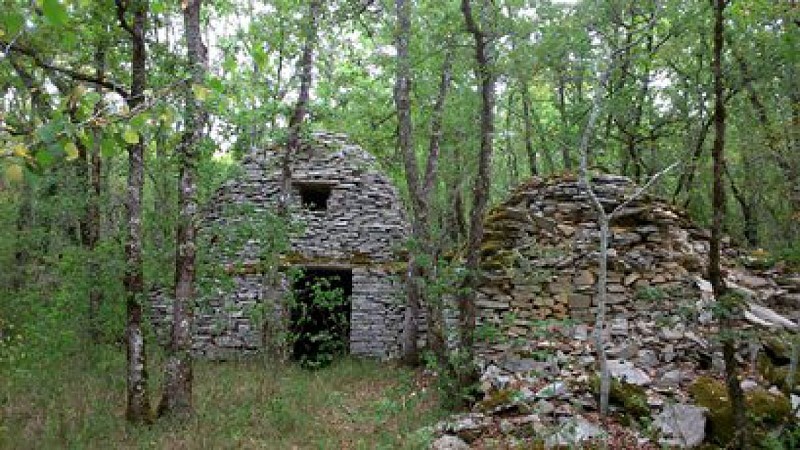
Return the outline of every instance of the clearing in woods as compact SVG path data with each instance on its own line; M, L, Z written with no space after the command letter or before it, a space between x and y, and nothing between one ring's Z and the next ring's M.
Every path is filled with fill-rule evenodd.
M4 380L0 396L0 448L116 448L193 449L197 448L296 449L334 449L425 448L429 438L421 428L434 422L442 415L432 388L425 388L420 373L375 361L345 358L322 370L310 371L291 365L267 365L262 361L216 363L196 361L194 393L196 413L188 422L179 424L161 420L149 427L132 427L124 421L124 361L122 352L111 350L101 356L95 355L92 363L84 356L75 356L70 364L60 364L28 371L16 373ZM158 365L153 363L151 386L160 386Z

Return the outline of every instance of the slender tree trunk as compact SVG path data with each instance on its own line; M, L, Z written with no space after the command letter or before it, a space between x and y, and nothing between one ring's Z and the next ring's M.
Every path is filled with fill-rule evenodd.
M394 96L398 119L398 145L403 158L408 190L413 213L412 234L418 246L422 243L420 238L425 231L419 219L422 202L420 190L419 173L413 139L413 129L410 100L410 62L409 58L410 22L410 5L404 0L395 0L397 26L395 42L397 56L397 63ZM421 290L420 269L417 259L421 249L413 249L409 258L407 273L407 300L402 337L402 358L408 364L417 364L419 357L417 345Z
M87 238L86 242L87 248L90 253L89 264L89 273L93 276L99 272L100 268L99 257L96 253L100 235L100 205L102 190L101 178L102 164L100 154L102 131L93 126L90 131L93 137L93 142L89 156L88 193L86 212ZM100 342L101 328L99 321L100 308L103 301L103 289L96 283L92 283L89 292L88 330L91 341L95 343ZM95 59L96 75L99 79L103 79L105 75L105 50L101 45L95 53ZM97 104L96 112L103 105ZM102 94L102 89L98 87L98 92Z
M742 215L743 225L743 233L748 245L751 247L757 247L759 242L758 231L758 224L753 205L746 196L736 184L732 174L726 162L724 169L725 174L731 187L731 192L739 205Z
M607 266L609 231L609 226L614 214L608 215L594 192L588 171L589 147L596 123L600 116L602 107L602 101L613 66L611 65L601 74L596 69L598 80L594 89L590 114L582 134L579 149L579 168L581 185L591 199L597 214L597 221L600 234L600 250L598 264L599 268L597 290L597 311L594 329L594 340L600 374L599 411L604 418L608 412L610 387L611 383L606 354L604 336L607 290ZM596 64L599 69L599 60ZM608 64L613 64L613 60Z
M528 84L526 82L522 82L520 87L522 98L524 129L524 137L526 153L528 158L530 173L533 176L537 176L539 171L536 152L533 143L533 128L531 114L531 102Z
M713 60L712 64L714 83L714 125L715 135L712 153L713 165L712 222L708 274L717 301L722 302L726 301L727 288L721 274L721 250L720 245L725 208L724 173L725 162L724 157L726 120L724 82L722 65L724 34L724 10L727 5L727 0L713 0L714 27L713 44ZM720 331L723 335L723 349L728 395L731 401L734 418L734 428L737 432L735 439L738 448L748 448L744 398L738 375L738 368L735 356L735 337L731 336L732 332L730 318L722 317Z
M144 334L142 329L144 292L142 246L142 200L144 177L144 142L140 141L128 146L129 168L126 199L127 225L127 234L125 247L126 259L126 269L123 282L126 295L127 322L126 331L127 359L127 401L126 418L132 423L146 423L152 421L150 405ZM132 111L143 103L146 83L146 29L148 9L148 0L137 0L129 4L133 14L133 24L128 27L132 42L132 58L131 62L132 82L127 104Z
M564 170L569 171L573 168L572 157L571 157L567 139L569 122L567 117L566 104L566 99L565 86L566 82L564 79L563 74L559 74L558 78L557 93L559 114L561 119L562 133L561 145L562 161Z
M286 151L284 155L282 166L282 199L280 207L283 212L287 211L291 187L291 165L292 157L299 151L302 128L307 113L311 86L313 81L312 76L317 39L317 21L321 8L321 0L311 0L309 4L308 21L305 25L305 36L300 63L300 88L297 101L289 121L289 126Z
M15 268L11 282L13 289L17 291L24 288L27 281L27 270L30 260L30 243L26 236L33 226L34 210L34 185L24 171L20 189L20 203L15 224L16 233ZM37 116L45 120L49 112L50 107L41 89L34 79L32 75L19 64L14 56L10 54L9 61L25 87L31 96L31 114L32 118Z
M782 150L779 137L774 125L770 119L767 109L756 91L747 61L737 52L733 52L740 69L748 95L748 99L764 132L766 145L785 177L789 186L789 204L793 212L800 213L800 164L796 158L786 157ZM790 100L793 119L788 122L795 124L800 123L800 98L800 94L790 90ZM787 136L788 141L785 153L795 155L800 148L796 142L798 138L795 136L798 126L788 128ZM797 238L799 229L797 225L800 221L796 220L789 220L790 235ZM797 83L793 81L793 73L789 67L787 77L790 86Z
M494 128L495 84L496 78L492 45L490 32L486 29L490 23L485 17L492 13L493 2L486 1L482 2L480 25L473 15L471 0L461 0L461 9L468 30L474 39L477 77L480 81L481 103L480 126L480 149L478 157L478 171L473 189L473 204L470 216L470 226L467 240L465 289L459 300L459 319L461 338L461 350L465 352L465 360L468 364L460 375L460 384L465 387L474 382L478 375L473 362L476 320L476 289L479 277L480 245L484 231L484 217L488 204L491 181L491 163L493 150Z
M180 148L181 165L179 179L179 216L176 237L176 258L175 291L171 337L165 369L164 390L158 409L158 416L167 415L185 417L193 413L192 399L193 377L191 352L192 348L193 304L195 297L195 273L197 206L197 167L202 136L207 116L201 104L195 97L190 86L186 88L185 103L185 125ZM187 57L191 78L191 85L204 85L207 62L207 53L202 41L200 22L202 0L188 0L183 3L184 29L187 46Z

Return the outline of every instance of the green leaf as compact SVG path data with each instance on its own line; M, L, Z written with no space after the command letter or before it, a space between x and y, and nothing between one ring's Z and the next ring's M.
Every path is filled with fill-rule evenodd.
M213 90L218 93L222 94L224 90L224 86L223 83L221 79L216 77L210 77L207 81L207 85Z
M125 130L122 136L124 141L129 144L135 144L139 143L140 138L138 132L132 128L128 127Z
M4 13L0 18L0 24L1 28L0 31L4 32L7 38L11 39L19 33L23 28L24 24L24 20L23 16L15 12L11 12L9 13Z
M209 93L209 89L204 86L196 84L192 84L191 88L196 99L200 101L205 101L208 97Z
M101 94L95 91L91 91L83 95L82 102L90 107L94 107L102 98Z
M50 143L54 141L59 133L61 133L64 129L64 125L63 120L59 118L55 118L49 122L37 128L35 132L36 136L41 142L46 143Z
M118 148L117 144L117 140L112 136L104 136L101 143L101 155L106 158L112 158L116 153Z
M227 56L226 56L222 64L223 69L225 73L231 72L235 72L238 66L238 64L235 58L235 57L229 55Z
M153 14L162 14L166 12L167 8L165 4L160 2L153 2L150 9Z
M23 177L23 169L21 165L14 163L12 163L5 167L5 178L10 181L16 183L21 182Z
M48 150L41 150L36 153L35 158L36 162L41 168L45 168L49 167L53 164L55 159L52 153Z
M129 122L129 128L135 130L140 130L144 129L150 117L148 113L140 113L132 118Z
M58 0L42 0L42 10L46 19L51 25L58 26L65 26L68 20L68 14L65 6Z
M64 151L66 155L66 160L71 161L77 159L79 155L79 150L77 146L74 142L67 142L64 147Z

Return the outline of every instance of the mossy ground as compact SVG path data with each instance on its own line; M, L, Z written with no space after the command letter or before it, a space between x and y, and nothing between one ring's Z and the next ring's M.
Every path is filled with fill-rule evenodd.
M612 378L609 399L610 404L621 407L625 416L623 419L636 419L649 418L651 413L647 400L647 394L643 387L619 381L619 380ZM592 389L596 396L599 396L600 388L600 381L599 377L593 376L590 381Z
M103 448L204 449L208 448L333 449L426 448L428 437L420 428L434 423L442 414L430 389L422 393L416 372L373 361L344 359L323 370L307 371L292 365L267 365L262 361L213 363L200 361L195 364L194 394L196 415L184 424L161 420L150 426L132 427L124 421L124 351L114 348L74 356L57 364L0 375L0 448ZM153 370L151 384L155 392L158 388L160 372ZM154 393L153 404L158 403Z
M707 377L700 377L690 386L689 390L697 405L709 408L707 431L711 434L706 439L720 445L729 445L733 438L735 433L731 403L728 397L726 386L722 381ZM749 432L754 441L763 441L772 429L778 429L795 428L798 424L792 419L790 401L784 396L771 393L759 388L745 393L745 406L748 422L750 428Z

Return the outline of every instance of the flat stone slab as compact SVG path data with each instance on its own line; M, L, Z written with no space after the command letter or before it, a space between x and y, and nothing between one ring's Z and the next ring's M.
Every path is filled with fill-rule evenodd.
M653 423L654 427L660 431L662 437L659 441L660 444L671 447L686 448L693 448L701 444L705 437L705 429L707 409L686 404L675 404L671 405L667 405L664 409L655 419Z

